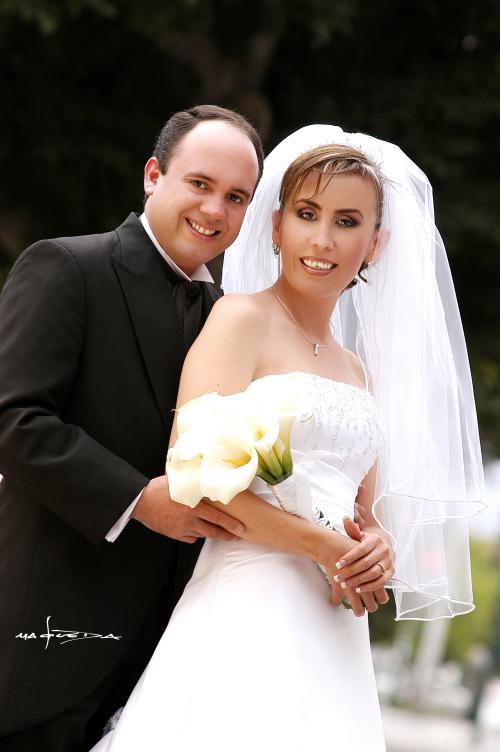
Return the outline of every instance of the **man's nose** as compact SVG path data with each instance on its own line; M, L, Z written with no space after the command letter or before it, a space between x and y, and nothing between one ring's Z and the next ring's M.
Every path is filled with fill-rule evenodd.
M205 197L200 208L204 216L211 220L219 220L224 218L225 213L224 198L214 194Z

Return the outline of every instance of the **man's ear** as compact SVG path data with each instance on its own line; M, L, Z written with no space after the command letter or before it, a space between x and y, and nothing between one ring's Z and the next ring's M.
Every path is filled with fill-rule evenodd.
M156 157L150 157L144 168L144 191L146 196L150 196L154 191L156 185L161 174L160 166Z
M274 210L272 217L272 241L281 247L281 234L282 212L279 210Z

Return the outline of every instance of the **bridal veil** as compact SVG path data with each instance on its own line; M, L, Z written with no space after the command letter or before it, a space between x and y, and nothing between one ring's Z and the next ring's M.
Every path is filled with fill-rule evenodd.
M226 252L223 271L224 293L252 293L272 285L278 276L278 265L272 251L272 212L277 209L280 184L288 165L302 153L322 144L339 143L358 149L378 164L385 179L383 214L376 255L366 274L368 284L361 282L343 293L333 315L335 335L340 344L358 353L370 375L385 446L379 458L374 513L395 540L396 572L387 586L393 588L398 619L432 619L453 616L473 610L469 555L468 519L483 508L483 471L473 390L463 330L445 248L434 222L432 189L427 177L397 146L360 133L347 133L337 126L313 125L302 128L283 140L267 157L263 174L237 240Z

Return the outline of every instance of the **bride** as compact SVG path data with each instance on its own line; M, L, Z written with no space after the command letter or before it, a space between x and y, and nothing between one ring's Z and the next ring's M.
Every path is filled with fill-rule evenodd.
M295 463L307 480L288 491L299 502L309 498L308 521L279 510L285 503L283 489L269 487L259 479L230 502L226 510L245 524L244 539L230 542L206 540L192 577L149 664L113 729L93 748L95 752L160 751L316 752L348 745L350 752L383 751L385 744L370 652L367 614L388 600L384 586L393 587L398 618L446 618L473 609L468 566L467 519L480 505L482 472L472 390L458 311L442 242L434 227L431 189L424 175L396 146L331 126L307 126L286 139L267 158L263 176L236 243L226 254L223 282L226 295L217 304L184 363L178 405L210 391L225 394L257 389L270 396L291 386L310 397L313 411L296 422L291 436ZM351 520L355 500L362 509L362 530Z

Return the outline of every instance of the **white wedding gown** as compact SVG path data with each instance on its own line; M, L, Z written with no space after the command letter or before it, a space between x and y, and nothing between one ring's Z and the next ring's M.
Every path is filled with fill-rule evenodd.
M206 540L194 572L156 650L128 702L116 727L93 748L93 752L298 752L383 752L385 745L370 648L367 616L355 617L351 610L331 605L329 586L317 565L311 560L244 541L226 542ZM296 421L291 442L309 476L312 501L315 506L328 505L327 516L341 530L343 515L351 514L358 485L376 459L380 438L373 398L361 388L305 372L262 377L260 387L269 379L296 379L299 389L311 391L314 409L308 420ZM251 488L271 503L278 504L263 482L256 478ZM322 461L328 455L335 458L336 469Z

